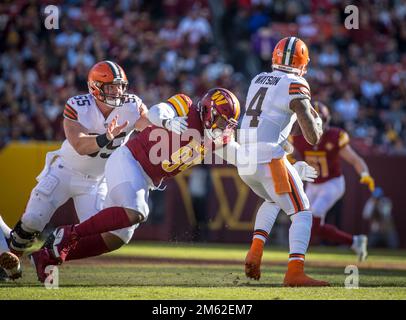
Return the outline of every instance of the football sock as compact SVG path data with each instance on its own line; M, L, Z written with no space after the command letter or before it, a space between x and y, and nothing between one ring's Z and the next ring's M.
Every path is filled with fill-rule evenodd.
M273 203L268 202L264 201L258 210L256 217L253 236L253 239L259 239L265 243L272 228L274 224L280 209L278 206Z
M323 240L331 241L331 242L339 244L352 245L353 239L352 235L340 230L333 225L329 224L325 224L321 225L321 219L314 216L313 221L312 234L319 236Z
M66 261L71 260L81 259L94 256L98 256L102 254L106 253L110 251L105 243L103 238L101 234L95 234L90 236L80 238L76 246L71 250L69 252L66 258Z
M111 207L102 210L95 215L74 227L75 231L79 237L84 237L96 234L101 234L105 232L113 231L119 229L130 227L132 225L130 221L124 208L118 207Z
M289 262L295 260L304 261L305 259L305 255L303 254L298 254L292 253L290 254L289 255Z
M307 250L310 238L311 233L312 221L312 216L311 212L307 211L301 211L291 216L292 223L289 230L289 240L290 252L289 252L291 256L288 260L304 260L304 256Z

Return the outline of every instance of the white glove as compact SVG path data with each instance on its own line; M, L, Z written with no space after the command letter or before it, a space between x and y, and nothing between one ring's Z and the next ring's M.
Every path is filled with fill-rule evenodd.
M170 131L180 135L181 134L187 130L188 126L188 124L185 119L187 118L186 116L184 117L176 117L166 120L165 124L164 122L164 127Z
M303 161L298 161L293 165L296 170L298 173L301 179L301 180L310 182L314 182L314 181L318 176L317 170Z
M322 130L323 120L322 122L321 116L320 118L319 116L315 118L315 122L317 126L319 129L320 130Z

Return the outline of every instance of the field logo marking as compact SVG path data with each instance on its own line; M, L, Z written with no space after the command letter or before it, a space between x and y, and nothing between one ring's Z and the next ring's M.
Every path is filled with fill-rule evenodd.
M49 30L55 29L59 29L59 9L57 6L53 5L47 5L44 10L44 14L46 14L47 15L45 19L44 24L45 28Z
M347 265L344 271L345 274L349 274L345 279L344 284L346 289L359 289L359 271L357 266L355 265Z
M45 288L48 289L59 289L59 271L57 266L53 265L48 265L45 269L45 273L48 275L44 282Z
M350 30L353 29L359 29L359 10L357 6L353 5L347 5L344 10L344 13L349 14L345 19L344 24L346 29Z

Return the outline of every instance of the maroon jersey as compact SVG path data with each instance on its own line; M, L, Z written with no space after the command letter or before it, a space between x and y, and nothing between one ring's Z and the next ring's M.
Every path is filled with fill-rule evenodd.
M183 114L176 108L178 115L187 115L188 128L181 136L163 128L152 126L146 128L126 144L129 149L135 158L140 163L144 170L153 181L155 185L159 184L164 178L172 177L192 166L201 163L208 148L205 148L204 141L204 130L199 112L193 104L187 106L183 105L184 109L188 109Z
M305 139L303 135L291 136L291 139L296 151L300 156L301 158L318 171L319 175L314 183L322 183L336 177L338 177L342 175L339 153L340 149L347 145L349 142L349 135L343 130L336 127L330 127L324 132L318 145L314 146L310 145Z

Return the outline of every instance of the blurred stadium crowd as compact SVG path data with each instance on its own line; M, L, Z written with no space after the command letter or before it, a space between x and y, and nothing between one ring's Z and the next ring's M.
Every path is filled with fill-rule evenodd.
M225 87L235 92L243 105L250 78L256 73L270 69L273 46L283 36L298 35L310 46L311 60L306 77L311 86L313 99L319 99L333 108L333 123L347 129L352 137L356 148L362 152L383 152L387 154L406 154L406 0L359 1L329 0L298 1L272 0L232 0L216 1L168 0L154 1L130 0L110 1L96 0L40 1L18 0L1 2L0 7L0 76L0 148L12 140L60 140L64 138L61 122L64 103L71 96L87 92L87 71L96 61L107 59L114 60L124 68L130 81L129 91L139 95L148 107L180 91L196 98L208 88L216 85ZM44 25L44 7L49 4L58 5L60 12L59 30L47 30ZM345 6L355 4L359 9L359 30L348 30L344 28Z

